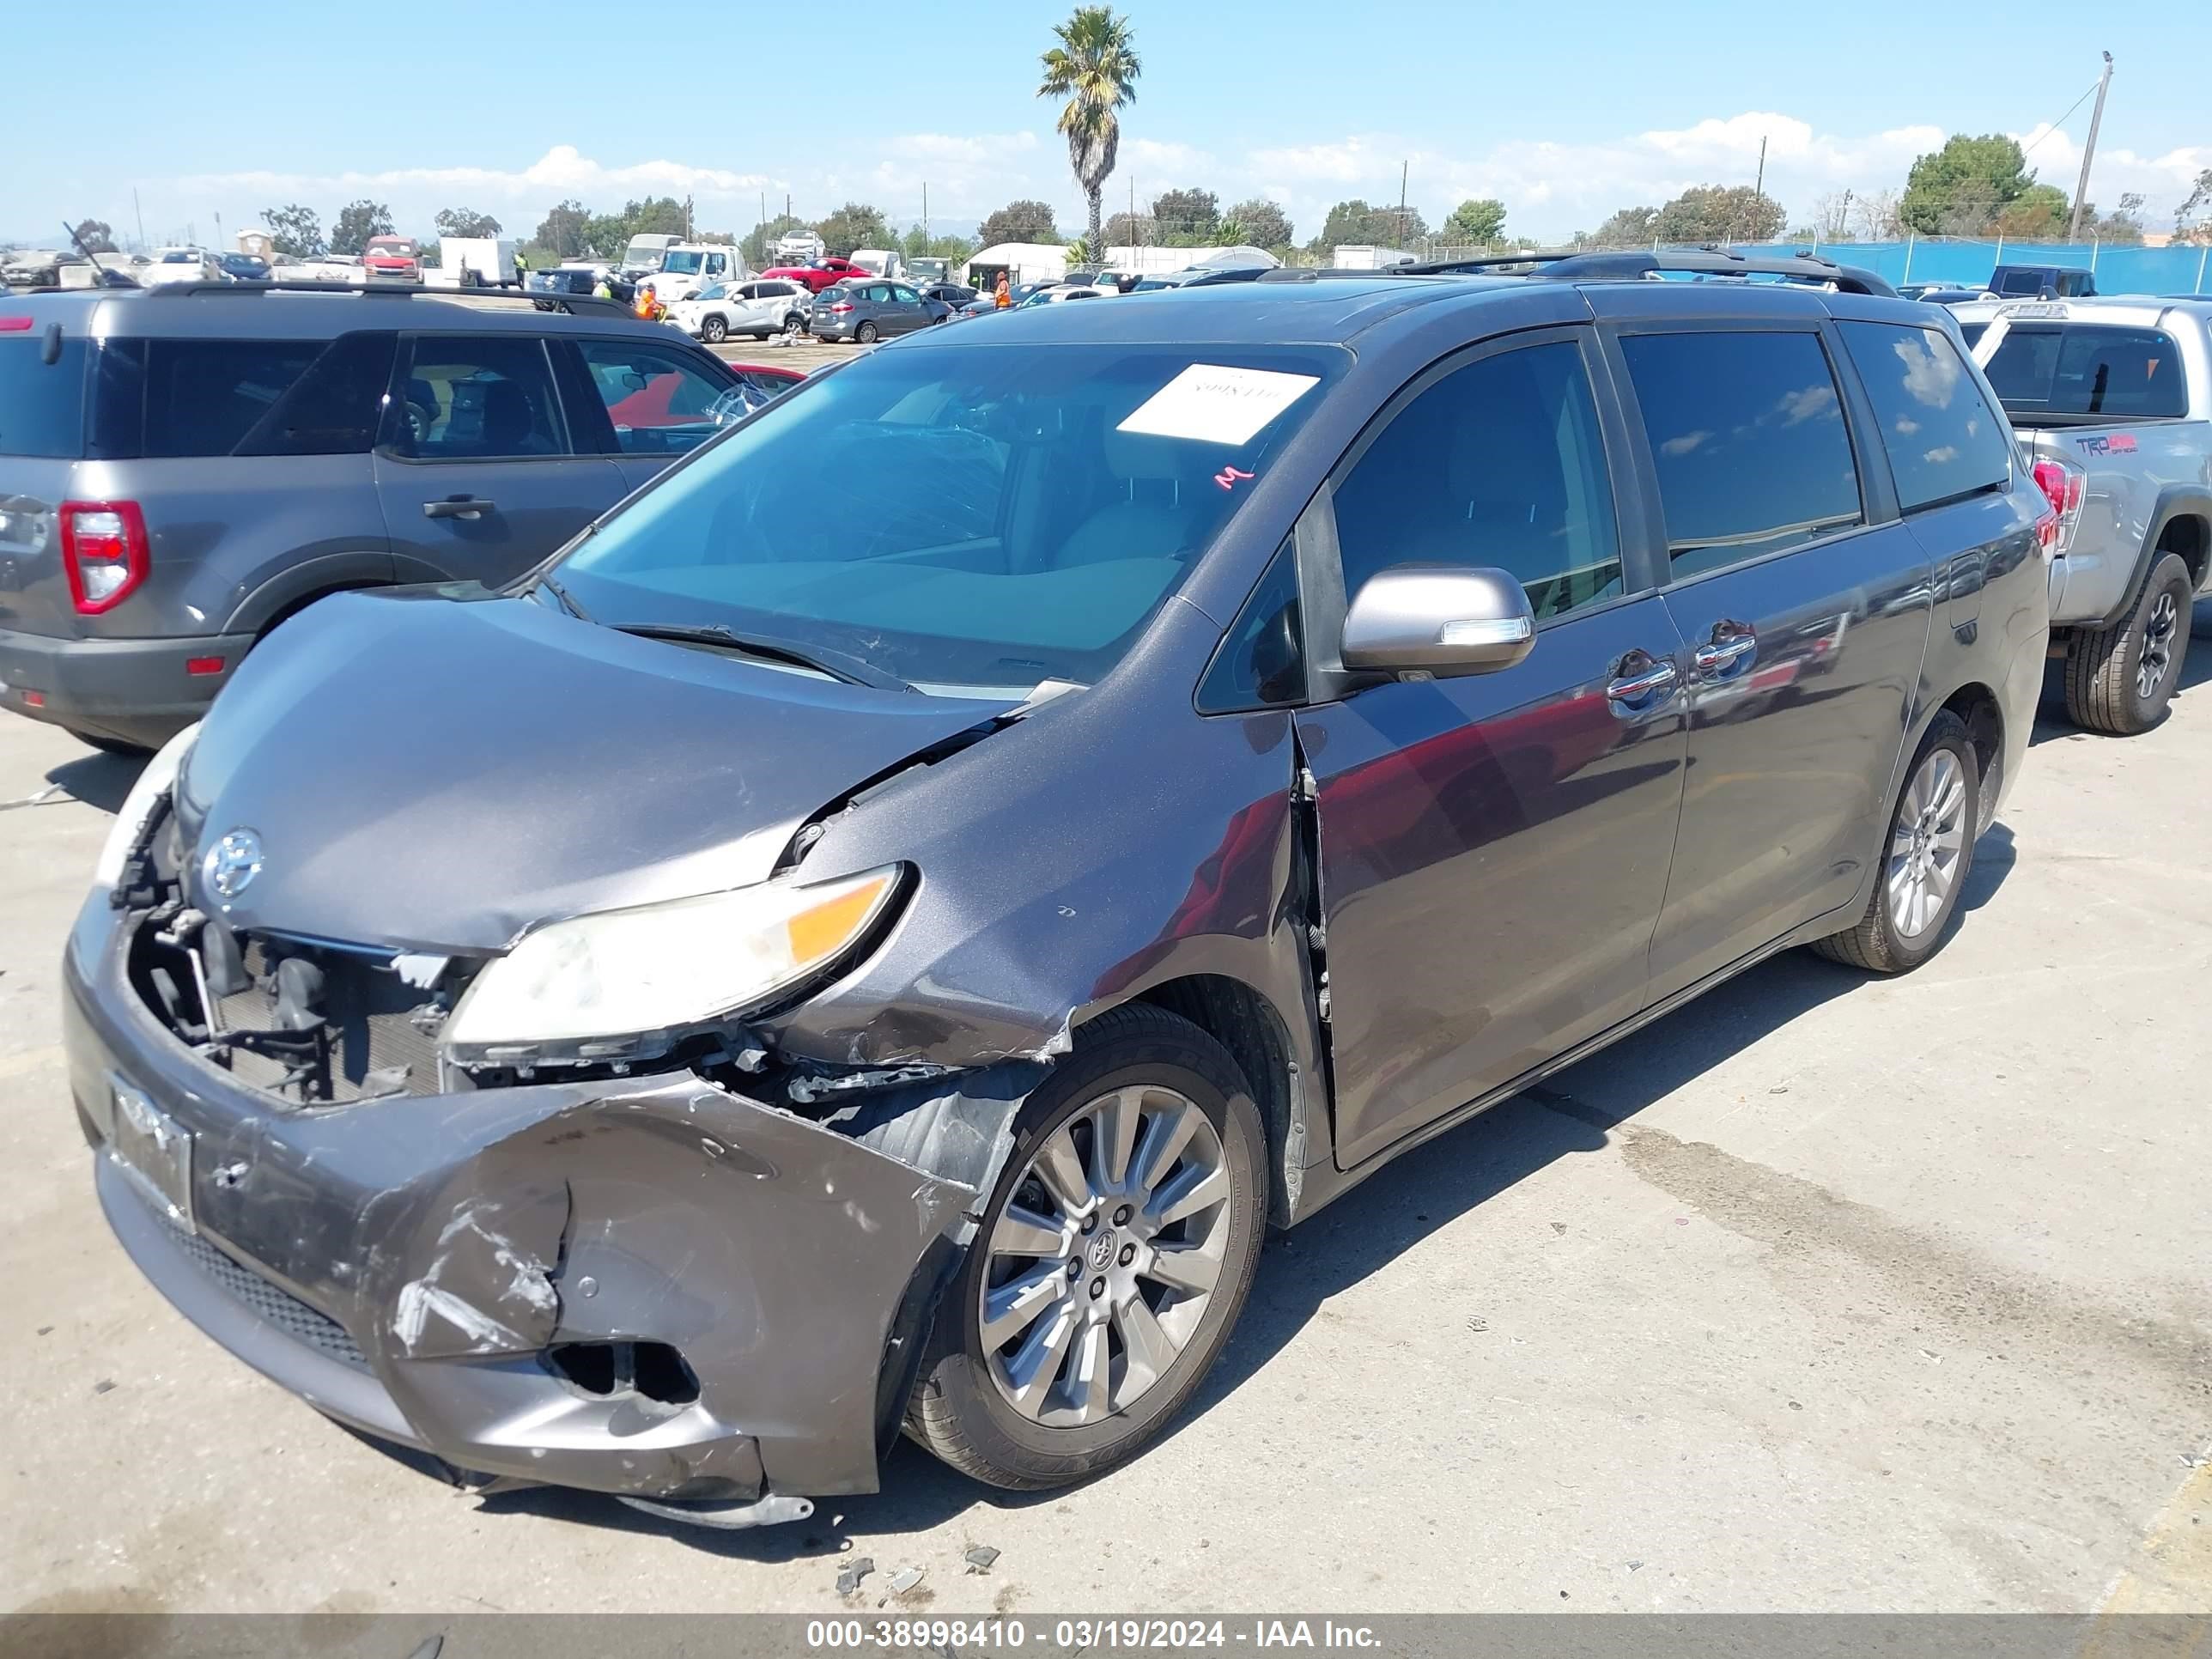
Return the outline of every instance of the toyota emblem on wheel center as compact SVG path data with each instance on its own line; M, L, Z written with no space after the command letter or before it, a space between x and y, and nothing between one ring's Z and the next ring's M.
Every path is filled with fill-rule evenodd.
M263 868L265 855L257 834L246 828L226 832L205 856L203 871L209 887L222 899L231 900L242 892Z

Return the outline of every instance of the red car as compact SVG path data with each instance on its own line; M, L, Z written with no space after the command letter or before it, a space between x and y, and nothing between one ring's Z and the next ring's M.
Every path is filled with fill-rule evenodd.
M372 279L398 280L412 283L421 282L421 264L418 246L412 237L386 234L370 237L362 252L362 261L366 275Z
M816 264L804 266L779 266L761 272L762 279L786 279L805 283L811 293L818 294L836 283L852 278L872 278L880 275L842 257L830 255Z

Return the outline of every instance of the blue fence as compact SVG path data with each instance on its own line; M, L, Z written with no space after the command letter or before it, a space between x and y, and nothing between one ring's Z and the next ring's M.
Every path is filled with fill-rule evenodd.
M2212 294L2212 269L2207 269L2212 249L2203 246L2179 246L2159 248L1964 240L1947 240L1884 243L1856 242L1821 245L1823 257L1872 270L1892 283L1954 283L1966 287L1985 283L1998 263L2055 264L2094 268L2100 294ZM1801 252L1806 244L1741 245L1745 253L1778 254Z

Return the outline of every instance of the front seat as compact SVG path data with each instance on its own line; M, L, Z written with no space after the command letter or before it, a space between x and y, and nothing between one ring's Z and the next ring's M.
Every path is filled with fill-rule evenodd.
M514 380L501 380L490 381L483 386L483 453L489 456L531 455L552 453L552 446L539 431L526 389Z
M1186 498L1191 486L1185 482L1187 446L1166 438L1110 431L1104 434L1104 453L1109 472L1117 482L1119 494L1079 525L1062 544L1054 568L1064 568L1114 560L1188 556L1195 515Z

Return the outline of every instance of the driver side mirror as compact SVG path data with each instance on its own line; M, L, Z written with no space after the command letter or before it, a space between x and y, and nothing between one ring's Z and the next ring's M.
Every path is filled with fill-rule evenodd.
M1346 668L1395 673L1416 672L1443 678L1484 673L1515 665L1528 656L1535 641L1534 619L1525 590L1511 574L1496 568L1409 563L1382 570L1364 582L1350 601L1343 625L1339 656Z

